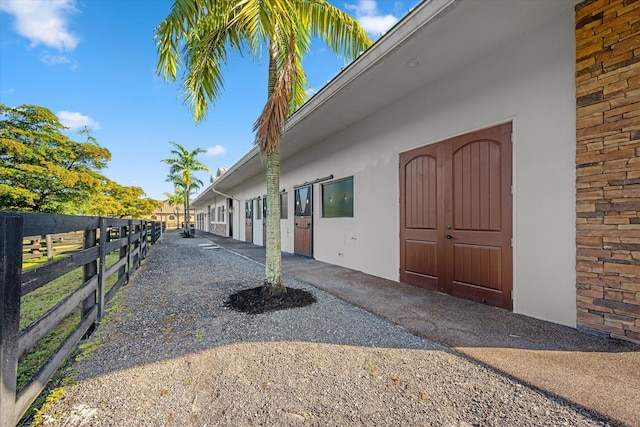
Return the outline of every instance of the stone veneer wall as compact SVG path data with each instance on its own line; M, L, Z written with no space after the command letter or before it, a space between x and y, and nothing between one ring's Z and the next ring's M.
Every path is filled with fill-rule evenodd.
M226 235L226 224L223 224L218 223L214 224L211 224L210 229L213 234L224 236Z
M640 0L587 0L575 6L577 129L576 171L577 175L577 303L578 328L599 332L611 337L640 342Z

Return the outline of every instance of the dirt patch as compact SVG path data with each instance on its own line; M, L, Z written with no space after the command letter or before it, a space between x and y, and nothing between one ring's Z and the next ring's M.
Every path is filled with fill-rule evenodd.
M316 299L312 293L307 291L295 288L286 288L286 292L278 295L267 295L262 292L262 287L253 288L242 290L231 295L225 303L226 306L235 310L249 314L258 314L280 310L304 307L315 303Z

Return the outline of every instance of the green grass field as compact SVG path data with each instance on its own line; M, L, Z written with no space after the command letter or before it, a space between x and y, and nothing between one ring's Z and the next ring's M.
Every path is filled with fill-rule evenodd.
M21 299L20 326L21 330L43 315L75 290L82 285L82 268L77 268L25 296ZM20 360L18 364L18 375L17 382L18 390L23 387L44 363L47 359L80 322L80 307L78 307L45 337L41 340L26 354ZM23 263L23 270L29 269L47 262L46 258L27 260ZM118 259L118 251L108 255L106 262L107 267L113 265ZM114 274L106 283L105 293L114 285L118 276ZM55 261L65 255L56 256Z

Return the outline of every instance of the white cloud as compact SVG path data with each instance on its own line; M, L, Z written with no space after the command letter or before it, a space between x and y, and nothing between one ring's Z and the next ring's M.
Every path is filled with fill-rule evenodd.
M42 62L48 65L68 64L70 61L68 57L64 55L53 55L48 52L44 51L40 54L40 58Z
M46 51L42 51L40 55L40 59L44 64L49 65L55 65L68 64L70 65L70 69L74 70L78 68L78 62L69 58L68 56L64 55L58 55L52 54Z
M391 15L385 15L383 16L365 16L358 18L361 25L365 30L368 33L376 35L382 35L392 27L399 19Z
M204 156L215 156L223 154L226 152L226 148L220 145L216 145L216 146L208 148L204 154L206 155Z
M360 24L366 32L374 36L378 36L383 34L399 21L400 19L391 14L383 15L379 12L376 0L358 0L357 4L346 4L345 6L347 9L355 12L356 17Z
M310 87L306 89L306 93L309 98L313 97L318 91L318 90L312 87Z
M77 112L59 111L56 115L62 124L66 127L72 129L76 129L86 127L96 130L101 129L100 124L88 116L82 114Z
M68 28L68 19L70 14L77 12L75 5L75 0L3 0L0 4L0 10L8 13L14 16L15 20L14 26L17 33L29 39L32 47L42 45L64 51L72 51L80 41L78 37L70 32Z

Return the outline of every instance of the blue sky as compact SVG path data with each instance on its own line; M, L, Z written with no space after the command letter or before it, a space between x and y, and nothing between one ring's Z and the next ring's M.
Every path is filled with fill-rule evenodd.
M178 142L190 150L201 147L208 152L199 159L215 172L220 167L229 167L253 147L253 124L260 113L266 98L266 58L258 63L249 57L231 57L224 73L224 93L210 109L205 121L195 125L190 110L179 97L179 83L168 83L156 74L157 54L154 42L154 29L169 13L174 0L0 0L0 103L13 107L30 104L47 107L70 129L66 132L73 140L84 140L77 132L86 125L100 144L110 150L112 157L104 174L122 185L142 187L150 198L164 199L163 193L173 191L172 185L165 182L169 167L160 160L170 156L170 141ZM420 0L329 0L336 6L356 17L375 41L401 18ZM310 85L309 94L316 93L346 65L325 49L321 42L315 42L304 63ZM198 175L206 187L209 183L209 174Z

